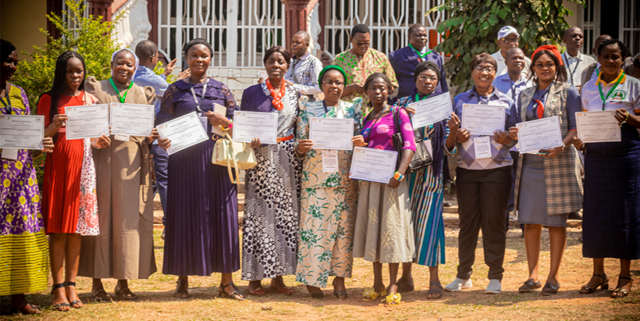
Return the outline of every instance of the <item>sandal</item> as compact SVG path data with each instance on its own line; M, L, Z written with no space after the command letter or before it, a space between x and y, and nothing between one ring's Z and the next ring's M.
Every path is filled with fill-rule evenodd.
M51 307L59 311L66 312L70 310L71 306L69 303L59 303L54 305ZM52 297L56 289L64 288L64 283L60 283L58 284L53 284L51 294ZM70 309L64 309L68 307Z
M76 296L78 299L71 301L70 304L73 308L77 309L82 308L83 304L83 303L79 298L76 292ZM76 283L74 282L65 282L65 287L71 287L69 286L76 287ZM78 306L76 305L81 304Z
M287 295L291 295L295 292L293 290L285 286L283 287L279 287L274 284L274 280L272 278L271 282L270 287L276 291L283 294Z
M558 293L560 286L559 282L554 285L547 281L541 292L541 295L546 296L554 295Z
M103 289L105 288L100 288L100 289L94 292L93 290L91 293L91 297L95 302L100 303L110 301L108 302L113 302L113 300L109 294Z
M382 302L384 302L386 306L395 306L400 304L401 300L401 294L396 292L397 293L392 293L386 296L385 299L382 300Z
M11 306L10 311L13 314L20 313L24 315L41 314L42 312L39 306L32 304L28 303L25 298L24 294L20 295L22 296L21 307L18 308L13 305L13 295L12 298L12 302Z
M366 288L364 292L363 293L363 300L366 301L373 301L379 298L380 297L388 295L385 287L381 292L376 292L376 291L374 287L369 287L371 288Z
M324 297L324 292L320 288L307 285L307 289L313 299L323 299ZM315 292L311 289L316 290L316 289L320 292Z
M346 291L336 291L335 288L336 288L335 283L335 278L332 283L334 289L333 293L336 298L340 300L346 300L348 297L346 289L344 290Z
M128 287L128 286L118 289L118 285L117 284L114 290L116 297L117 298L123 300L131 301L137 299L137 295L132 292Z
M426 293L428 294L428 299L437 299L442 298L443 294L443 287L440 282L430 282L430 285L433 285L438 287L441 289L431 289ZM430 297L429 294L432 294L430 293L434 293L438 294L434 297Z
M245 299L244 298L240 293L236 285L232 282L230 284L224 285L220 284L219 289L219 296L223 298L236 299L234 300L242 301ZM231 285L233 289L233 293L229 294L224 290Z
M190 297L190 295L188 291L188 280L180 279L178 279L177 284L176 291L175 289L174 297L182 299L186 299L186 298Z
M629 282L621 287L619 286L620 282L619 280L618 282L618 286L614 290L611 295L612 298L621 298L626 297L629 293L629 291L632 287L633 283L633 279L629 277L619 276L619 279L629 280ZM629 288L623 288L629 285Z
M249 294L254 295L263 295L267 292L266 291L261 285L260 287L253 289L254 290L250 289L248 290Z
M519 293L522 293L535 292L533 291L542 287L542 285L540 281L534 281L534 279L528 279L519 289Z
M582 286L582 287L579 291L579 293L584 294L589 294L595 292L600 286L602 290L608 290L609 286L609 280L606 275L606 274L601 275L599 274L593 274L594 277L598 277L604 280L601 283L597 285L593 288L588 284Z

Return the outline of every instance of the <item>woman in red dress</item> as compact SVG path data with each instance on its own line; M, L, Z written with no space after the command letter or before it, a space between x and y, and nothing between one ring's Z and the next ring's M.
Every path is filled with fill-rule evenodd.
M77 275L82 235L99 235L95 170L90 147L99 148L109 146L111 140L106 136L95 139L87 139L67 140L65 129L66 116L65 107L96 104L97 99L84 91L85 72L86 68L83 58L75 52L67 51L59 56L57 60L53 85L50 91L42 95L38 105L38 114L45 117L45 137L53 137L55 144L54 153L48 155L45 164L42 213L44 218L46 232L49 236L50 260L53 279L52 299L54 308L61 311L83 307L75 289L75 280ZM62 266L65 265L66 278L63 275Z

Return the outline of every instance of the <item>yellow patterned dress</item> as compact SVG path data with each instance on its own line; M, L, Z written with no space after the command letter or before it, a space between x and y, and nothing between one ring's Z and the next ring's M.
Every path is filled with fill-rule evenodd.
M40 195L36 176L36 172L30 152L22 149L17 151L17 159L7 159L10 150L0 150L0 165L2 169L0 175L0 296L38 292L46 291L48 284L49 267L48 256L48 243L45 235L43 219L41 213ZM23 89L11 84L7 97L9 102L5 97L0 105L0 117L7 115L30 115L29 103Z
M296 281L308 285L318 287L326 287L329 276L351 278L353 260L352 247L355 227L356 205L358 190L358 183L348 178L352 151L338 151L338 172L323 172L323 150L310 149L303 161L300 227L300 237ZM354 135L359 134L362 116L362 99L356 99L353 103L340 101L337 107L325 107L323 101L309 103L301 102L300 111L297 123L297 139L308 139L309 129L309 119L313 117L354 119Z

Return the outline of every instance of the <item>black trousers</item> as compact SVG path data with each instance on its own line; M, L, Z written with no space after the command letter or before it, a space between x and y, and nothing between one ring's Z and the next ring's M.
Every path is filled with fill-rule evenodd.
M472 269L475 259L475 253L480 227L483 232L483 245L485 262L489 267L488 278L501 280L504 272L503 265L506 243L506 236L507 228L505 224L505 213L511 188L512 166L507 166L488 170L469 170L458 167L456 181L459 218L460 223L459 244L459 263L457 277L461 279L469 279L472 273Z

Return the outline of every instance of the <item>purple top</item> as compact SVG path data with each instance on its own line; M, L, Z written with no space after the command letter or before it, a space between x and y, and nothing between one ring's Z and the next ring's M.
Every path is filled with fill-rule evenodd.
M367 116L363 127L362 134L366 141L368 138L369 147L377 149L395 151L395 149L392 143L392 137L396 132L393 115L395 107L392 107L391 112L384 116L378 119L370 119ZM402 135L404 144L403 149L409 149L415 152L416 150L413 128L409 117L406 111L402 107L399 111L399 118L401 126L400 131Z

